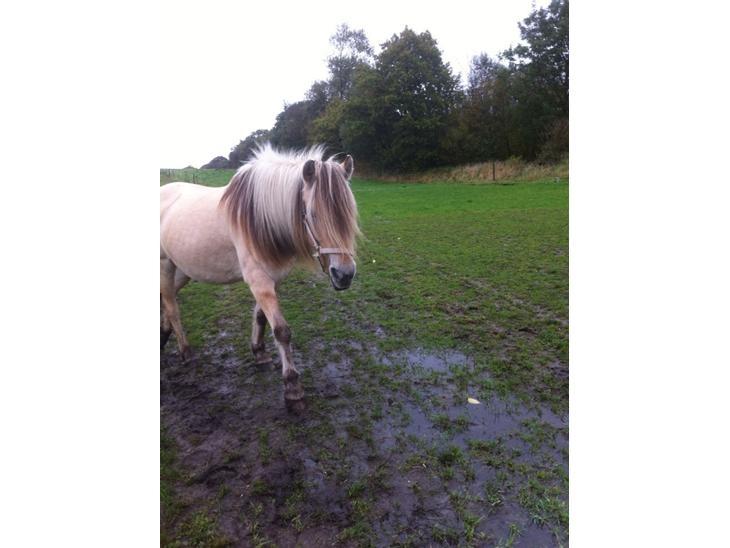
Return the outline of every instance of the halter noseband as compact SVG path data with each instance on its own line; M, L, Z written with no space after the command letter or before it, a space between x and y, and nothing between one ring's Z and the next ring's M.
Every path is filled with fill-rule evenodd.
M341 255L353 255L349 252L340 248L322 248L309 223L307 216L307 210L305 204L303 214L303 222L308 234L311 239L315 249L315 251L312 255L312 257L317 259L324 273L327 274L326 268L321 255L343 254Z

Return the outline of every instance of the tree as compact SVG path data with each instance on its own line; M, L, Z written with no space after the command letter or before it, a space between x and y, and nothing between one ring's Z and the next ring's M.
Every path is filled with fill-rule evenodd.
M444 162L440 141L445 137L449 116L458 100L458 83L448 64L444 63L436 42L428 31L418 34L406 27L399 35L395 35L384 44L373 69L362 67L357 71L351 96L346 107L342 135L345 146L377 165L396 170L407 170L427 168Z
M270 139L273 144L279 147L288 148L300 148L306 146L308 142L308 137L309 125L313 118L311 111L311 103L308 101L300 101L289 105L285 104L283 111L277 115L275 124L270 133Z
M569 110L569 46L568 21L569 5L567 0L553 0L548 7L534 10L519 26L523 43L506 51L502 55L508 61L514 76L512 80L513 100L515 104L511 121L516 129L513 139L520 154L528 159L536 158L553 134L565 134L559 128L566 128ZM567 146L567 133L565 139L553 140L552 146L561 141Z
M505 159L512 155L509 139L510 94L511 76L508 68L485 54L473 57L468 78L469 84L461 114L463 118L462 125L468 137L463 145L464 154L468 155L470 161L481 161L497 159Z
M240 167L245 161L249 159L254 148L259 144L261 144L267 140L269 135L269 130L259 129L250 134L230 151L228 163L230 168L236 169Z
M322 81L317 81L311 86L306 95L306 100L310 103L309 106L310 113L314 115L319 115L323 113L331 99L330 88L328 82Z
M311 144L318 143L324 144L334 151L339 152L343 150L341 134L341 127L344 120L345 108L345 102L337 98L333 98L330 102L322 114L313 121L309 133L309 139Z
M329 83L332 97L343 100L348 97L351 89L356 68L361 65L368 65L372 62L373 50L363 30L353 30L346 24L342 24L337 27L335 34L330 37L330 43L335 49L335 54L328 58L328 67L331 75Z

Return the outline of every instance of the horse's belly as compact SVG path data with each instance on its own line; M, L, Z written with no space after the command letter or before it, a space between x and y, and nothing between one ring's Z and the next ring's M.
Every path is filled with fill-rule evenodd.
M217 193L196 190L197 196L188 197L183 195L166 210L161 219L161 256L167 257L186 275L196 281L215 283L232 283L242 280L241 269L235 247L230 239L227 224L218 211L217 204L218 200Z
M242 280L242 276L240 267L235 251L232 254L227 252L215 253L208 252L204 264L196 258L189 260L185 257L178 258L178 260L172 259L176 266L181 270L189 277L197 281L213 283L220 283L224 284L237 282Z

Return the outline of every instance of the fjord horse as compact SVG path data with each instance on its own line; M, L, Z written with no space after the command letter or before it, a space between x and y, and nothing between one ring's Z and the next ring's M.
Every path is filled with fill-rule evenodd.
M264 336L266 324L271 326L282 363L285 402L290 410L300 411L304 408L299 373L292 360L290 329L281 311L276 293L277 285L297 263L313 265L316 259L336 290L349 288L356 271L354 258L356 239L359 234L357 207L349 182L355 166L349 154L341 163L333 158L323 159L323 146L288 152L279 151L267 144L257 149L250 160L239 169L226 187L214 188L182 182L166 184L160 188L160 247L161 349L173 331L183 360L189 360L192 354L181 323L176 294L190 280L221 284L246 281L255 299L251 346L256 363L269 363L271 359L265 348Z

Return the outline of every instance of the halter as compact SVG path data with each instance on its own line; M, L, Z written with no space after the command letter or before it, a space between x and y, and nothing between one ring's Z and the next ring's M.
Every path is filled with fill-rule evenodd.
M303 223L311 239L315 249L315 251L312 255L312 257L317 259L324 273L327 274L324 262L322 258L322 255L340 254L353 256L350 252L340 248L322 248L311 227L308 220L307 215L306 204L303 209Z

